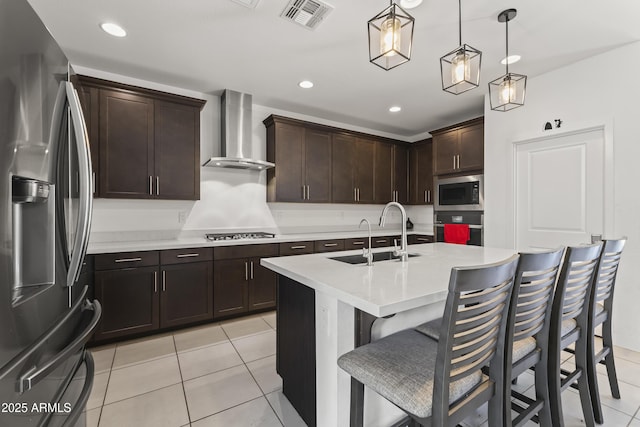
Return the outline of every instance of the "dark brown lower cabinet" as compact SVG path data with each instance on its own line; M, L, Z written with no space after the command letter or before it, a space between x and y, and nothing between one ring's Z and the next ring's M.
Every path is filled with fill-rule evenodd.
M160 318L160 327L164 328L213 319L213 262L195 262L191 263L161 266Z
M158 266L155 266L123 269L100 271L95 271L95 297L102 304L103 310L102 317L95 335L95 341L150 331L159 328Z
M426 235L414 234L408 236L408 244L418 244L433 243L434 241L434 236Z
M260 265L260 258L279 256L279 244L262 244L260 245L252 245L234 246L215 248L214 253L214 293L213 298L214 318L226 317L251 311L271 308L275 307L276 281L276 274ZM244 257L238 257L241 253Z

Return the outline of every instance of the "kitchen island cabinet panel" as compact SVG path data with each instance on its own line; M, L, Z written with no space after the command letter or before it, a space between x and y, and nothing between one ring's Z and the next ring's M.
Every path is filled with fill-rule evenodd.
M213 262L193 262L192 263L168 265L161 267L160 317L160 328L170 327L213 319Z
M274 272L260 265L260 258L252 258L249 260L250 264L249 298L249 311L262 310L276 307L276 294L277 274Z
M127 269L95 271L95 298L102 304L103 310L102 316L95 335L95 341L103 340L155 330L159 327L158 268L154 266Z

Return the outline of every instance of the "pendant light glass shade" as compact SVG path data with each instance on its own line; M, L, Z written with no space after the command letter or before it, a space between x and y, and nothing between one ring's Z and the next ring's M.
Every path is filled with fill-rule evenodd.
M461 0L459 0L459 47L440 58L442 85L443 90L457 95L479 86L479 82L482 52L466 44L462 44L461 29Z
M371 62L386 70L389 70L410 60L411 54L414 22L414 18L395 3L391 3L390 6L368 21L369 56Z
M490 82L489 83L490 106L492 110L505 112L524 105L525 100L527 76L509 72L509 65L507 60L506 65L506 74ZM500 13L498 17L498 22L505 22L506 28L506 57L509 58L508 49L508 22L516 17L517 11L514 9L509 9Z

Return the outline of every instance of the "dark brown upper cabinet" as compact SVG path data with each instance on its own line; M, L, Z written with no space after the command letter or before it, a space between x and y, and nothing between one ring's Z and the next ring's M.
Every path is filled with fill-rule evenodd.
M376 143L375 166L375 203L385 203L393 201L401 203L408 203L408 149L404 145L381 142Z
M431 132L433 139L434 175L456 174L462 172L479 171L483 169L484 165L484 117L475 119L442 129L436 130Z
M87 121L94 172L98 172L95 177L96 197L115 198L199 200L200 194L200 112L206 101L186 97L84 76L78 76L82 93L81 100Z
M417 142L412 144L409 150L409 170L410 192L409 203L415 205L428 205L433 204L434 197L433 182L433 168L432 141L430 137L429 139Z
M97 197L99 174L99 89L95 87L87 87L83 86L78 77L74 74L72 81L78 92L82 107L89 140L89 145L91 153L92 173L92 188L94 197Z
M375 140L363 138L345 134L335 134L332 143L332 165L333 169L332 180L333 203L374 203L374 182Z
M331 133L307 127L297 121L277 116L270 116L263 122L267 128L267 160L275 163L277 167L267 170L267 202L301 202L324 203L331 201Z

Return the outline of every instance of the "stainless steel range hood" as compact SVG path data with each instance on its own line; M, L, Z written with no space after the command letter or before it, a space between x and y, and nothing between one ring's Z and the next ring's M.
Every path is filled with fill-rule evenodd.
M205 162L203 166L239 169L264 170L275 166L274 164L254 157L252 150L252 95L226 89L223 93L221 100L221 156L211 158Z

